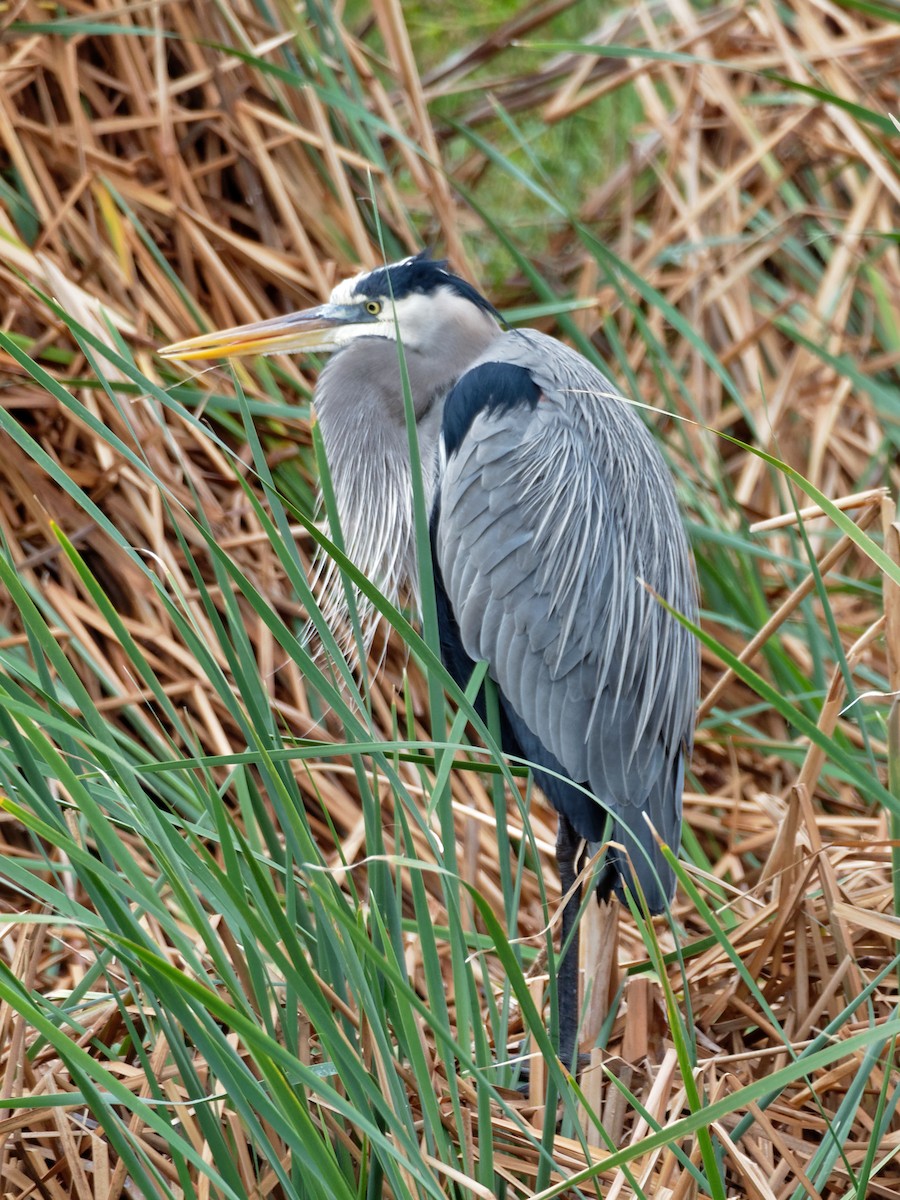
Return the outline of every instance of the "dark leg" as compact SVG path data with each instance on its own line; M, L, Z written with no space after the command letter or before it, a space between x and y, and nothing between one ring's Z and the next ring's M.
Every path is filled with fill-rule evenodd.
M563 910L560 949L568 943L568 950L559 962L557 972L557 994L559 1025L559 1038L558 1055L567 1071L572 1071L575 1060L579 1010L579 935L577 919L581 901L581 889L580 884L573 892ZM577 875L577 859L583 842L566 817L560 814L557 837L557 858L562 894L566 895L574 885Z

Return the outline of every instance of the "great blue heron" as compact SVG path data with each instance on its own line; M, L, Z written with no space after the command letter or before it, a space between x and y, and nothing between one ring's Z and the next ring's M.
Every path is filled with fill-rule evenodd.
M651 912L661 912L673 895L675 880L653 833L677 849L680 838L684 765L691 746L698 675L695 641L656 598L693 618L696 608L693 565L668 470L646 426L607 378L585 358L550 336L528 329L504 330L498 312L470 284L424 253L339 283L326 305L181 342L162 351L169 358L192 359L298 351L336 352L319 375L315 402L349 555L382 589L396 596L417 579L410 461L398 338L408 374L428 497L443 655L453 677L464 686L477 660L486 660L499 692L503 749L534 764L534 777L558 813L557 857L563 894L572 893L563 913L562 942L570 944L558 971L559 1054L568 1069L573 1061L578 1020L578 860L608 837L628 851L610 848L598 882L598 898L622 897L634 871Z

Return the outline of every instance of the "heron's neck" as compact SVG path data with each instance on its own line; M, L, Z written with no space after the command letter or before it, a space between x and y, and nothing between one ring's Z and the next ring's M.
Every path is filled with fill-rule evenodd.
M315 403L345 538L364 538L367 528L379 519L377 510L390 510L398 541L403 530L393 511L411 506L410 457L403 384L396 343L387 339L367 338L351 344L332 357L321 374L315 394ZM429 504L433 488L433 472L444 402L460 371L433 371L416 351L406 351L405 362Z
M331 476L345 549L356 565L395 603L418 596L418 576L415 548L415 519L403 385L396 342L387 339L367 338L352 343L335 355L323 369L314 397ZM500 332L492 321L481 336L462 347L450 345L427 357L411 348L404 355L415 419L427 509L430 513L436 481L438 442L445 398L457 379ZM342 593L340 580L335 578L336 591ZM335 600L335 613L339 616L340 600Z

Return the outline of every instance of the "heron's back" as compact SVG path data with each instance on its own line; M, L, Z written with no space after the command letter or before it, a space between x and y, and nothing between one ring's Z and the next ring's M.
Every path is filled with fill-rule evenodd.
M602 839L607 807L617 818L613 837L626 846L652 908L661 910L675 885L671 871L659 853L644 814L665 841L678 848L684 759L691 745L698 667L695 640L656 599L693 618L697 612L693 566L668 469L644 423L604 376L579 355L553 339L527 329L502 335L459 381L446 401L443 423L446 459L439 484L434 551L447 611L445 649L451 668L485 658L503 699L506 748L533 761L547 797L589 842Z

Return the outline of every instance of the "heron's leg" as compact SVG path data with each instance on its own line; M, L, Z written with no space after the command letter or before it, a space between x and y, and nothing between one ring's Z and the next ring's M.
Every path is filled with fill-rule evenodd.
M575 1059L579 1012L579 935L577 921L581 900L581 888L579 884L573 891L563 910L560 948L568 947L557 967L557 997L559 1028L558 1054L566 1070L572 1071ZM577 859L583 842L567 818L560 812L556 847L561 889L564 896L574 887L577 876Z

